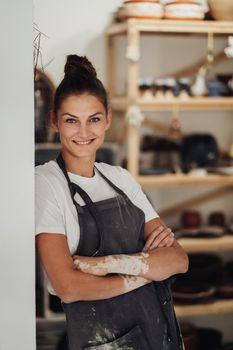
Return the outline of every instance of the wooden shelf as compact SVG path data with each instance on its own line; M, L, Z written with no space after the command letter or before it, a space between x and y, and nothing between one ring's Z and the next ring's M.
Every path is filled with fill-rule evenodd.
M138 83L140 75L140 66L138 61L133 57L127 60L127 93L123 96L117 96L115 92L114 85L116 78L115 48L113 44L113 37L117 35L122 35L126 36L126 43L127 49L132 48L134 52L140 54L141 49L140 44L141 36L145 34L166 35L207 35L211 32L215 36L225 35L224 40L226 41L228 35L233 35L233 21L229 22L219 21L192 21L170 20L128 19L127 21L113 24L107 29L106 34L108 40L107 45L107 68L108 86L111 97L111 106L114 111L119 111L124 115L129 107L133 105L137 106L142 112L167 111L177 110L182 111L190 110L197 111L213 110L216 111L233 111L233 97L193 97L187 98L175 97L159 99L155 97L141 97L139 93ZM230 193L233 185L233 175L228 175L210 174L199 176L180 174L150 175L139 175L140 141L139 129L133 125L129 124L127 128L127 135L128 147L127 151L128 161L128 169L140 184L144 188L163 188L187 186L208 185L221 185L225 186L223 193L222 189L218 190L218 195L228 193ZM198 239L182 238L178 240L187 252L220 251L233 250L233 235L225 235L218 238ZM233 313L233 300L221 300L219 299L207 304L181 305L175 306L177 316L182 317L189 316L225 313ZM176 210L185 205L189 207L195 203L201 203L212 198L216 198L216 192L212 193L188 200L175 206ZM166 215L176 212L173 207L161 211Z
M135 19L128 19L127 21L113 24L107 29L106 34L109 36L124 34L128 31L129 27L133 28L132 27L140 32L155 33L188 33L203 34L207 33L222 34L233 34L233 21L227 21L229 22L221 21L212 21L202 20L198 21L166 20Z
M233 312L233 299L224 299L220 300L220 299L207 304L187 305L175 305L175 309L177 317L193 316L197 315L216 314L229 313Z
M182 99L178 97L171 98L167 99L159 99L151 97L152 98L138 98L134 103L143 111L169 111L175 108L181 110L233 110L233 97L191 97L186 99ZM111 106L113 110L118 111L125 111L129 104L126 97L113 97L111 100Z
M213 238L182 238L178 239L178 241L185 250L187 252L209 252L213 251L218 252L222 251L233 250L233 234L231 235L225 235L221 237Z
M205 176L194 176L182 174L167 174L163 175L154 175L140 176L140 175L136 177L137 180L143 188L160 187L173 187L191 185L233 185L233 176L223 175L217 175L209 174Z

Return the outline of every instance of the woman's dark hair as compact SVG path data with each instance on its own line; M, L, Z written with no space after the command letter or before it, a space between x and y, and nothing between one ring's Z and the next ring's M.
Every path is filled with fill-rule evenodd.
M101 81L97 77L96 70L88 59L85 56L69 55L68 54L66 63L64 68L65 76L56 90L54 97L54 113L57 117L57 113L63 101L68 97L72 95L79 95L87 93L96 97L103 105L107 113L108 110L108 98L106 90L103 85Z

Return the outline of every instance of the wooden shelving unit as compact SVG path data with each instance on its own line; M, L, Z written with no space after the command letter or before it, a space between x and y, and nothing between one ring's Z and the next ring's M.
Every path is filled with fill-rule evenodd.
M180 317L193 316L208 315L219 314L232 313L233 311L233 300L231 299L218 299L220 300L215 300L209 303L204 304L184 305L175 305L176 316Z
M141 113L157 111L169 111L173 110L184 111L206 111L210 110L219 111L233 111L233 97L191 97L183 99L178 97L163 98L161 99L152 96L142 97L138 89L139 73L139 58L135 59L137 53L140 58L140 43L141 37L145 34L151 34L151 37L157 35L179 35L190 36L190 40L193 35L199 35L208 37L209 33L215 36L224 36L233 34L233 22L215 21L189 21L155 20L130 19L124 22L113 24L106 30L107 46L107 69L108 87L111 98L111 106L113 110L118 112L124 117L131 106L136 106ZM131 173L137 180L143 188L161 188L204 185L224 185L223 195L227 194L228 190L232 191L233 179L232 175L227 175L210 174L199 176L180 174L152 175L139 175L139 168L140 146L139 131L140 127L128 123L126 136L128 144L127 152L128 168ZM121 96L117 95L114 90L115 73L114 36L126 36L127 42L127 53L130 49L135 53L135 57L131 57L127 56L127 74L126 78L128 83L126 95ZM233 250L233 235L228 234L218 238L199 239L183 238L178 240L187 252L217 252ZM233 313L233 300L215 300L207 304L181 305L175 306L177 316L182 317L198 315L212 315L222 313ZM163 210L164 215L175 212L175 207ZM202 199L187 200L187 207L189 207L191 202L198 204ZM207 199L210 200L217 197L210 194ZM181 209L182 203L176 207Z
M233 234L231 235L225 235L221 237L215 238L181 238L177 240L188 253L209 252L216 252L229 251L233 250ZM233 299L215 299L207 303L196 304L188 305L182 305L176 304L175 307L176 313L178 317L198 316L205 315L224 314L233 312Z
M233 233L232 235L228 234L230 235L225 235L220 237L212 238L182 238L178 239L178 241L185 250L185 251L189 253L192 252L216 252L225 251L229 250L229 251L233 250Z
M112 107L113 111L125 111L132 106L137 106L141 112L152 111L167 111L172 109L197 111L200 110L233 110L233 97L203 97L182 99L178 97L168 99L144 98L140 96L138 88L139 74L139 64L137 56L140 57L140 40L142 35L150 33L152 35L164 34L169 35L204 35L208 36L210 33L216 36L228 35L233 33L233 22L215 21L190 21L168 20L156 20L128 19L126 22L112 24L106 31L107 45L107 69L108 87L111 95ZM128 57L127 64L127 77L128 84L126 96L116 96L113 85L115 70L115 63L114 46L112 43L113 38L118 35L125 35L127 38L127 48L134 52L134 57ZM127 137L128 143L128 170L136 177L138 177L139 171L139 129L134 125L128 125ZM147 179L140 177L140 181L143 186L167 186L170 182L174 184L177 179L177 185L185 184L187 185L195 183L194 179L186 178L183 177L181 181L179 175L175 178L171 177L165 181L158 177L157 179L151 177ZM218 183L221 181L221 177L207 177L209 178L197 180L195 184ZM232 179L226 179L225 176L222 180L222 184L227 184L232 183Z
M129 19L126 21L121 23L117 23L113 24L108 28L106 32L107 36L111 36L128 33L130 28L134 27L136 31L147 33L145 32L154 33L171 33L202 34L206 34L210 33L217 34L233 34L233 25L232 21L194 21L168 20L136 19Z
M177 97L166 99L158 99L153 97L147 98L138 97L135 102L139 107L141 111L168 111L177 108L181 111L195 110L199 111L210 110L233 110L233 97L191 97L184 99ZM111 107L116 111L126 111L128 104L126 96L114 96L111 101Z
M195 185L233 185L233 176L225 175L216 175L210 174L203 176L196 176L181 174L166 174L164 175L153 175L137 176L136 178L143 188L160 187L174 187L183 186L190 185L188 186Z

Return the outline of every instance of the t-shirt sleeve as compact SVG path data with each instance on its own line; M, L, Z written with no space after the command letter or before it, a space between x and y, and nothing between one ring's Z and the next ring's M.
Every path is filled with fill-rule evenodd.
M60 209L54 193L49 183L43 175L37 174L35 176L35 234L37 235L44 232L49 233L54 233L65 234L65 228L64 221L62 213Z
M140 185L127 170L122 168L122 174L124 178L125 190L125 192L133 203L142 210L145 214L145 222L147 222L157 217L159 217L158 213L156 212L152 205L143 191Z

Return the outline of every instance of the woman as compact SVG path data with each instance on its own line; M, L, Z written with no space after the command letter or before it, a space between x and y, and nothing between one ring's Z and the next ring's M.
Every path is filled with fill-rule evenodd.
M166 349L170 350L182 349L182 343L171 300L169 286L166 280L173 275L186 272L188 263L186 254L176 241L170 229L165 226L151 206L140 187L126 170L116 166L95 162L96 152L103 143L105 134L111 123L111 113L108 106L106 90L97 76L92 64L84 57L69 55L65 67L65 76L55 92L52 125L55 131L59 133L61 145L61 153L57 159L36 168L36 244L39 255L50 282L49 291L60 298L66 315L69 350L90 349L159 350Z

